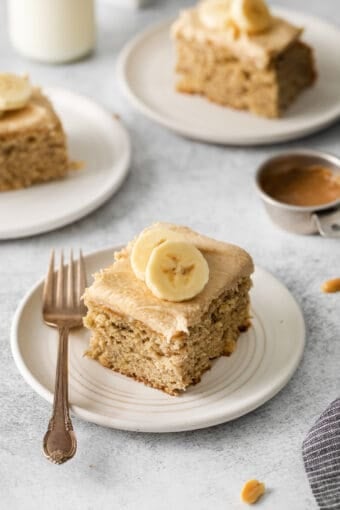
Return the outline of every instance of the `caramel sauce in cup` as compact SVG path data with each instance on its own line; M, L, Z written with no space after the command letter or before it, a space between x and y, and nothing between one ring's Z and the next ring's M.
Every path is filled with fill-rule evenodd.
M313 206L319 206L331 203L340 200L340 176L333 173L329 168L319 165L311 166L294 166L290 168L283 168L263 176L261 180L262 189L268 195L279 202L291 205L304 207Z
M302 149L297 151L289 151L271 157L261 164L256 173L255 184L266 211L275 225L286 231L301 235L311 235L318 234L324 237L340 239L340 158L317 150Z

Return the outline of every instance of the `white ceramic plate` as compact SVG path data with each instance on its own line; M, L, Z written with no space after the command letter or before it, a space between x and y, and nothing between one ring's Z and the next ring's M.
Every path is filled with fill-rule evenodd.
M100 206L119 188L128 172L130 160L130 141L127 132L120 122L90 99L63 89L52 88L44 90L50 98L63 123L68 139L71 160L84 162L84 168L70 173L65 179L18 190L0 193L0 239L10 239L28 236L52 230L80 219Z
M254 286L251 292L253 321L251 329L241 335L236 352L229 358L221 358L214 362L212 369L205 374L200 383L189 388L187 392L178 397L172 397L114 372L83 356L89 342L89 332L83 329L72 334L70 340L70 398L73 413L86 420L105 426L126 430L150 432L169 432L198 429L229 421L250 412L274 396L288 382L298 365L304 349L305 333L303 316L295 300L286 288L270 274L257 267L254 277ZM42 283L40 281L26 296L17 310L13 323L11 338L13 356L19 370L27 382L40 395L51 403L54 384L54 375L57 352L57 336L55 331L43 324L41 316ZM87 270L89 275L113 262L113 248L95 253L86 257Z
M155 26L133 39L122 51L118 66L118 73L127 97L138 110L155 121L183 135L208 142L239 145L271 144L298 138L324 128L340 117L340 68L337 57L340 44L340 30L321 20L302 13L293 12L285 9L275 9L274 12L300 26L305 27L304 39L315 48L319 78L315 86L302 94L281 120L269 120L254 116L248 113L234 110L216 105L201 97L176 93L175 88L176 76L174 72L175 58L169 34L171 22Z

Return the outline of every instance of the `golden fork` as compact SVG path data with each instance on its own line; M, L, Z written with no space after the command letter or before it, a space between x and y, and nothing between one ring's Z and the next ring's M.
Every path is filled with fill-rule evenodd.
M61 464L72 458L76 454L77 443L69 413L68 390L68 338L70 329L82 326L82 319L86 313L86 308L81 298L86 286L85 265L81 250L78 261L73 261L73 255L71 250L69 264L65 266L63 252L61 253L59 270L55 272L54 267L54 252L52 250L48 272L45 282L43 294L43 319L47 325L57 328L59 333L59 343L53 407L53 411L43 443L43 451L48 460L56 464Z

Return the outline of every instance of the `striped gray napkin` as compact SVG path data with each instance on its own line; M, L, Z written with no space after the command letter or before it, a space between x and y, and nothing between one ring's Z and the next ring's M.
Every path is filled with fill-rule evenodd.
M303 457L305 468L313 494L321 510L340 510L340 398L332 403L320 417L311 429L303 443Z

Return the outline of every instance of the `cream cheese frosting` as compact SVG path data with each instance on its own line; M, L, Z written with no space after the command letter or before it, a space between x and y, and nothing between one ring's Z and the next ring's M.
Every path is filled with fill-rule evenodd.
M253 271L253 263L251 257L242 249L234 245L214 240L199 234L186 227L182 227L165 223L151 226L162 226L179 233L185 237L187 241L193 243L202 253L208 263L210 273L209 280L203 291L194 298L188 301L178 303L160 300L152 294L143 281L137 279L132 270L130 263L130 255L134 240L127 247L115 254L115 262L109 267L96 274L94 282L85 292L84 300L109 309L118 314L124 315L129 321L138 320L154 331L161 334L169 340L177 334L182 332L187 333L189 328L199 322L202 316L208 309L211 302L225 292L235 287L241 278L250 276Z
M35 89L33 94L26 106L20 109L6 112L0 118L0 136L10 135L19 131L22 130L26 131L30 129L35 129L39 124L44 123L45 126L50 124L51 128L58 122L57 118L48 106L48 101L41 93L39 89Z
M249 34L242 32L236 34L233 27L227 27L223 29L216 30L206 27L199 18L198 8L191 8L181 12L179 17L172 26L171 33L173 38L183 37L186 39L196 40L202 43L211 43L221 46L227 47L236 57L242 61L250 62L258 68L263 69L267 68L273 58L281 53L299 38L303 30L278 17L273 17L271 27L264 32L257 34Z

